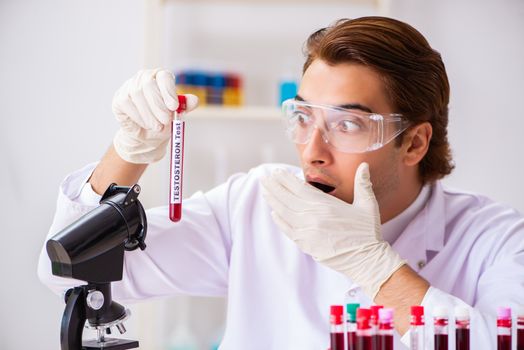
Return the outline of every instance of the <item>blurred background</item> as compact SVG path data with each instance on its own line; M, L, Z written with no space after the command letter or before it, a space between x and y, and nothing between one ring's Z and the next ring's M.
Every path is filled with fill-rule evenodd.
M262 162L298 163L293 148L284 138L278 118L280 99L291 93L299 81L303 61L302 46L308 35L342 17L352 18L367 15L386 15L406 21L421 31L433 47L443 55L451 85L449 134L456 164L455 172L444 181L451 186L482 193L524 211L522 180L524 176L523 149L524 113L520 104L524 97L524 4L521 0L454 1L450 0L282 0L278 1L144 0L0 0L0 181L2 192L0 216L3 228L0 250L0 349L58 349L60 322L64 306L61 300L40 283L36 275L37 259L53 217L59 182L70 172L100 158L109 146L118 125L110 112L113 92L139 69L162 66L181 74L180 87L198 93L207 103L188 118L184 194L210 189L236 171L244 171ZM225 318L226 300L178 296L131 305L133 315L126 325L129 337L140 338L142 349L213 349L219 341ZM163 205L167 202L168 160L163 160L148 169L141 182L143 189L141 199L145 206Z

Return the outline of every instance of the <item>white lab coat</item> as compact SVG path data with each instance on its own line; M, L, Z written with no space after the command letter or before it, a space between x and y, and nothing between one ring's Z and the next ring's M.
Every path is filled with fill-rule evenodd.
M148 230L146 251L126 252L122 281L113 283L113 295L116 300L127 303L153 297L180 294L207 296L227 296L228 303L226 330L220 350L253 349L304 349L325 350L329 345L329 305L346 303L356 287L356 293L350 298L367 306L371 302L350 279L315 262L283 234L272 221L269 208L261 194L260 177L268 175L277 165L262 165L245 174L236 174L225 183L205 193L197 193L183 203L183 219L175 224L168 219L167 206L147 210ZM478 195L446 189L439 181L432 185L430 198L392 245L414 270L432 284L423 300L427 322L432 323L428 313L437 305L447 305L451 310L458 305L471 306L471 348L477 350L491 350L496 348L496 306L524 304L524 217L516 211ZM60 188L55 217L47 238L97 205L98 195L79 194L94 165L90 165L66 177ZM39 263L39 277L58 294L78 282L52 276L44 244ZM395 349L408 349L409 331L402 339L395 334ZM428 326L426 348L432 349L432 327ZM278 165L300 176L301 170L295 167ZM452 327L449 338L454 339Z

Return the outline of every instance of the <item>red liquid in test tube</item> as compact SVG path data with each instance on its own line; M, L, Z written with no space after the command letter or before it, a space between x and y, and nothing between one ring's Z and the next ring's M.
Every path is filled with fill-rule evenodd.
M186 95L178 95L178 100L179 106L175 112L174 119L172 123L171 138L171 153L170 176L170 188L169 211L169 217L172 222L177 222L181 219L182 213L182 195L183 173L184 147L184 141L185 123L181 118L187 107Z
M433 312L434 320L434 350L448 350L448 312L446 308L442 307L436 307Z
M394 331L393 318L393 309L387 308L383 308L378 311L378 343L377 350L393 350L394 345L393 341L394 341L393 335Z
M344 338L343 315L343 305L332 305L330 309L330 324L331 328L330 333L330 340L331 344L330 346L330 350L344 350Z
M347 320L346 318L347 345L347 350L356 350L357 348L356 334L357 324L357 310L361 305L357 303L350 303L346 305Z
M469 310L465 307L456 307L455 310L456 340L455 343L456 345L455 350L470 350L470 321Z
M378 322L379 310L383 308L383 306L381 305L372 305L374 306L370 306L371 314L370 322L372 330L372 337L373 345L374 349L378 350L380 349L378 343Z
M511 333L512 325L511 312L511 308L507 307L499 307L497 310L497 350L511 350L511 346L512 338Z
M357 350L373 350L373 341L372 336L373 334L370 322L371 314L371 309L359 308L357 311Z
M524 350L524 307L521 307L517 309L517 350Z

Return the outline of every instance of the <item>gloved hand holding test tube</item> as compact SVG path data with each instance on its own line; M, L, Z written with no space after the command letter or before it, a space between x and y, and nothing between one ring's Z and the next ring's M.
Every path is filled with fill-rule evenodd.
M171 132L171 153L170 176L170 189L169 212L170 221L177 222L181 219L182 211L182 195L184 148L184 139L185 123L182 117L187 108L186 96L182 95L178 95L179 106L175 112Z
M117 120L121 126L114 138L113 144L116 152L125 161L136 164L148 164L158 161L164 157L171 137L170 195L169 204L169 216L172 221L177 222L181 219L184 136L184 123L182 116L196 108L198 104L198 98L192 94L178 95L176 89L175 78L171 71L162 69L140 71L125 83L115 94L113 101L113 111Z

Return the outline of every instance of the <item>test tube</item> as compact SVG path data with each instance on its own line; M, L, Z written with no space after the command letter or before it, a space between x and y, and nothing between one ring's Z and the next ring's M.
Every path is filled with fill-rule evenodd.
M467 307L459 306L455 308L456 342L455 340L456 346L456 350L470 350L470 320L469 311Z
M517 308L517 350L524 350L524 306L521 306Z
M331 327L330 334L330 344L331 342L330 350L344 350L344 340L343 317L343 305L332 305L330 309L330 323Z
M169 212L170 221L177 222L181 219L182 213L182 195L183 173L184 147L184 140L185 122L181 118L187 107L186 95L178 95L178 100L179 106L175 112L172 124L171 137L171 153L170 176L170 189Z
M448 309L442 306L438 306L433 310L434 324L434 350L448 350Z
M361 305L358 303L348 303L346 306L347 319L346 320L347 344L347 350L356 350L356 344L357 314L357 310Z
M425 328L424 315L424 306L411 306L410 334L410 350L424 350L425 337L424 326Z
M393 335L394 331L393 318L393 309L389 308L383 308L378 310L378 343L377 350L393 350L394 345L393 341L394 341Z
M512 329L511 308L507 307L499 307L497 310L497 350L511 350L512 337L511 334Z
M379 349L378 346L378 326L379 310L383 308L383 306L381 305L372 305L374 306L370 306L371 314L370 320L370 324L372 329L372 337L373 345L374 349Z
M370 321L371 314L371 310L366 308L359 308L357 311L357 350L373 350L372 334L373 335L371 326Z

